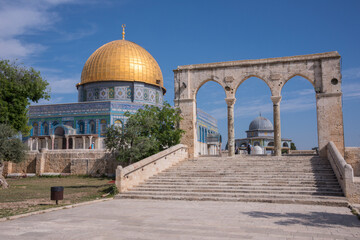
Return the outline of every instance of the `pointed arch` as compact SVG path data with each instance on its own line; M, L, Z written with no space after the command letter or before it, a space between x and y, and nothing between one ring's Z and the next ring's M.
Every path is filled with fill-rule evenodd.
M223 85L219 82L216 80L210 78L208 79L200 82L200 83L196 88L194 92L194 96L192 96L196 99L198 93L201 87L208 82L210 82L211 81L216 83L220 85L223 90L225 94L226 97L226 92Z
M269 84L265 79L265 78L259 76L255 74L250 74L248 75L247 75L240 80L237 84L235 88L235 95L237 91L241 84L250 78L255 77L253 78L257 78L261 80L268 86L272 96L273 94L274 96L272 88Z
M282 91L282 90L284 86L285 86L287 82L293 78L298 76L303 78L306 79L313 87L315 92L315 84L314 80L313 80L309 77L301 73L295 73L291 75L289 76L291 77L286 78L284 82L285 83L281 85L280 90L280 96Z

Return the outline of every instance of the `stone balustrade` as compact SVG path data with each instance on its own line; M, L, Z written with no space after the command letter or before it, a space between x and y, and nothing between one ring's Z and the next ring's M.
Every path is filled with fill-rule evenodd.
M188 146L181 144L172 147L135 163L123 168L120 166L117 167L116 172L116 185L119 191L120 192L124 192L151 177L184 160L188 159Z
M360 203L360 183L359 179L354 177L354 172L352 166L346 162L337 148L333 142L329 142L327 146L327 152L328 158L334 171L340 185L345 195L350 202L355 203Z

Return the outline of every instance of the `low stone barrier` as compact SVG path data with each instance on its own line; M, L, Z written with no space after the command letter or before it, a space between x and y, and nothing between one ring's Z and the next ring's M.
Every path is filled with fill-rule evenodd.
M120 192L124 192L151 177L182 161L188 159L188 146L181 144L172 147L135 163L123 168L120 166L117 167L116 172L116 185L119 191Z
M354 176L356 177L360 177L360 147L345 147L345 157L344 157L347 163L351 165L354 171Z
M26 174L47 175L47 174L68 175L72 174L75 175L85 175L98 176L102 175L115 176L115 172L116 168L120 163L113 157L111 153L105 150L95 149L79 149L57 150L53 150L41 149L41 151L30 151L26 153L25 160L19 163L6 162L4 169L5 176L26 176Z
M359 179L354 177L353 169L351 165L347 163L338 150L333 142L329 142L327 146L327 155L333 169L344 193L349 202L356 203L360 203L360 183Z

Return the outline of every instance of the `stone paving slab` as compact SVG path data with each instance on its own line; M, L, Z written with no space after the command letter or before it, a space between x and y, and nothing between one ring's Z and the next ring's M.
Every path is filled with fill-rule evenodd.
M190 201L168 201L125 199L115 199L110 201L102 202L21 218L0 223L0 239L94 239L176 239L203 239L207 240L220 239L334 239L360 239L360 222L357 217L351 214L349 209L344 207L311 206L307 205L228 202Z

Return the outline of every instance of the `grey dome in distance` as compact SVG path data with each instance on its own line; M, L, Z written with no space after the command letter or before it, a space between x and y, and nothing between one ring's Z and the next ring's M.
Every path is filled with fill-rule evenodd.
M249 126L249 131L260 130L273 130L273 125L270 120L261 116L259 116L252 121Z

